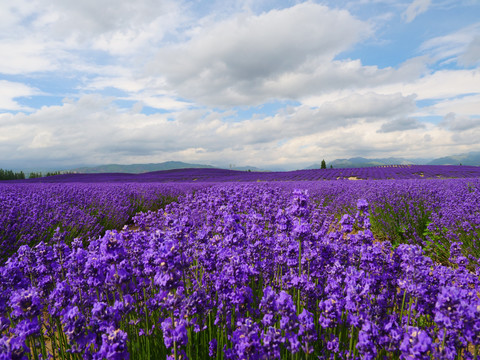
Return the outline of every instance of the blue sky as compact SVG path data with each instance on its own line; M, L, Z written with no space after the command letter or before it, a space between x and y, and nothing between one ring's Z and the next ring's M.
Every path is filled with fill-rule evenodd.
M148 163L172 160L218 165L249 165L265 168L295 169L325 160L358 156L377 157L431 158L480 150L480 2L476 0L398 0L322 1L225 0L219 1L139 0L135 2L112 0L5 0L0 10L0 120L0 167L16 169L42 167L61 169L78 166L111 163Z

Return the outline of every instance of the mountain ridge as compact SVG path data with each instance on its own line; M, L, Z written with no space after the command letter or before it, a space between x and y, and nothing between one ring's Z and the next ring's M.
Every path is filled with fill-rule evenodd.
M167 161L160 163L134 164L125 165L119 164L110 164L94 166L87 166L75 168L69 170L65 170L64 172L89 174L102 173L129 173L136 174L159 171L174 170L179 169L200 168L221 169L225 169L241 171L264 172L268 171L252 166L241 166L225 167L202 164L189 163L178 161Z
M480 166L480 151L475 151L466 153L432 159L418 158L409 159L393 157L385 158L374 158L370 159L362 157L356 157L345 159L337 159L331 162L326 162L328 168L331 164L335 168L353 168L379 166L400 165L459 165ZM306 168L307 169L317 169L321 167L321 163L316 163Z
M356 157L340 159L336 159L330 162L326 162L327 167L333 166L335 168L355 168L379 166L402 165L461 165L480 166L480 151L471 152L432 159L418 158L413 158L409 159L397 157L379 158L372 158ZM271 170L267 170L252 166L217 166L202 164L189 163L178 161L167 161L160 163L136 164L123 165L121 164L112 164L80 167L63 171L66 172L91 174L98 173L132 173L134 174L158 171L193 168L206 168L227 169L239 171L266 172ZM320 161L302 169L317 169L321 168Z
M96 166L75 168L67 171L74 173L84 173L88 174L101 173L142 173L158 171L171 170L183 168L215 168L214 166L201 164L194 164L177 161L168 161L160 163L134 164L125 165L119 164L114 164L100 165Z

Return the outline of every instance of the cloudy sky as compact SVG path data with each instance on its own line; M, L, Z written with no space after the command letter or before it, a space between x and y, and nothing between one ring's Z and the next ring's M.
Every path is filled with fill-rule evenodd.
M173 160L218 165L246 165L292 169L326 160L356 156L381 157L430 158L480 150L480 2L476 0L347 0L314 1L270 0L0 0L0 167L18 169L44 166L62 169L78 165L147 163Z

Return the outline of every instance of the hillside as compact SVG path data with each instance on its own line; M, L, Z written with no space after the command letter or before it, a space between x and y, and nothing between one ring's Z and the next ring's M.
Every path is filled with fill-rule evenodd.
M333 166L335 168L357 168L381 166L402 165L459 165L480 166L480 152L470 152L461 154L432 159L418 158L408 159L395 157L383 158L372 158L372 159L361 157L357 157L345 159L336 159L330 162L327 162L327 167ZM307 169L319 169L321 166L320 161L306 168Z
M145 173L149 172L171 170L177 169L198 168L215 168L210 165L194 164L176 161L168 161L166 162L159 163L139 164L124 165L116 164L112 164L89 167L76 168L68 171L75 173L91 174L106 173L129 173L134 174Z
M450 156L439 158L428 163L431 165L458 165L460 164L465 165L476 166L480 166L480 152L470 152L468 153Z

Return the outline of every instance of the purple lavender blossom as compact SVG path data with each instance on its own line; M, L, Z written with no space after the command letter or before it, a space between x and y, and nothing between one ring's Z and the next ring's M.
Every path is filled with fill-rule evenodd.
M304 308L302 312L298 317L299 322L300 324L298 334L301 338L302 349L305 354L309 354L313 352L313 345L317 339L317 336L315 327L313 314Z
M30 349L26 346L24 337L14 337L16 336L9 337L3 334L0 338L0 360L27 360L28 358L27 354L29 353Z
M408 331L405 333L404 338L400 346L400 350L402 351L402 356L406 359L431 359L432 341L430 337L425 330L422 330L416 327L409 326Z
M259 326L250 319L247 318L243 321L239 321L237 324L237 329L233 333L231 337L233 348L235 353L239 359L246 359L259 360L264 358L264 351L263 347L261 343L259 334L260 330Z
M217 353L217 341L214 337L209 343L209 356L215 358Z
M478 257L461 258L466 242L460 236L451 247L453 267L446 267L425 256L429 252L418 245L378 242L378 208L388 202L404 234L424 235L411 227L404 209L409 208L413 217L418 215L415 202L426 198L437 206L445 184L432 181L425 188L414 182L385 182L351 184L324 182L260 184L216 184L180 198L158 212L141 213L134 216L138 229L126 228L68 244L66 230L57 230L53 243L41 242L34 246L24 246L0 267L0 353L21 357L40 348L26 348L41 331L56 337L59 324L65 336L62 343L56 338L60 353L87 358L128 358L128 348L137 349L148 343L152 353L183 358L197 350L204 356L218 357L217 348L225 343L224 358L252 358L277 359L295 354L343 358L353 350L362 358L389 357L420 358L427 357L448 358L460 352L469 358L471 346L480 346L480 281L471 270ZM446 223L455 207L440 211L427 204L431 217L431 234L441 234L444 224L451 240L457 228L457 222ZM476 231L475 215L467 219L466 211L460 227L466 232ZM466 182L451 181L451 193L464 194ZM468 198L472 205L477 198L475 189Z
M12 308L12 316L20 318L29 318L37 316L40 314L43 301L37 289L33 288L27 289L13 292L10 298L10 305Z
M102 343L100 348L98 352L94 354L94 359L98 359L98 360L106 358L107 359L121 360L130 358L128 351L127 343L128 339L127 333L119 329L115 329L111 328L107 333L102 335Z

